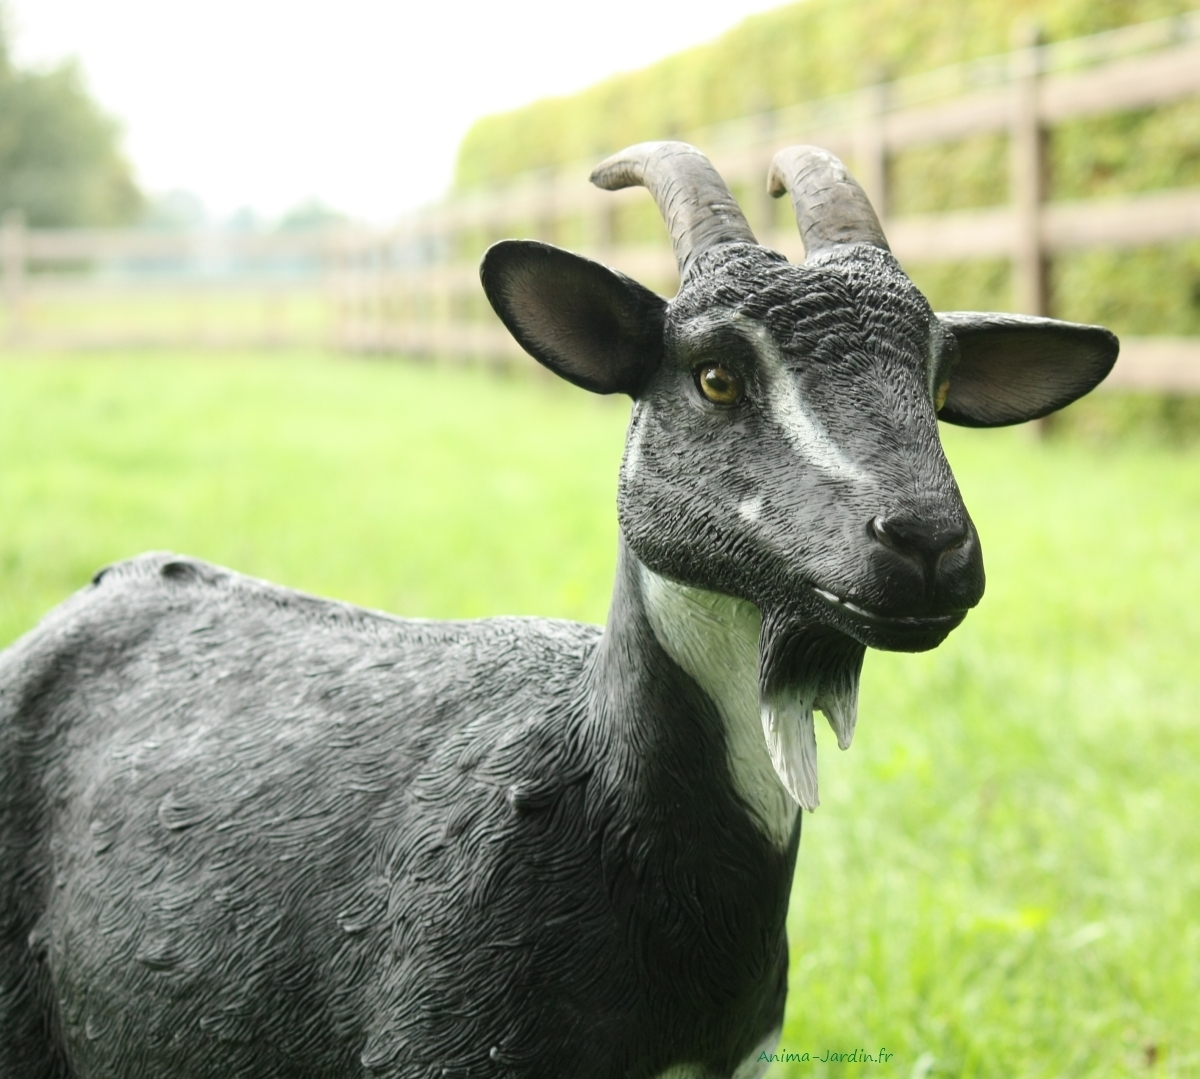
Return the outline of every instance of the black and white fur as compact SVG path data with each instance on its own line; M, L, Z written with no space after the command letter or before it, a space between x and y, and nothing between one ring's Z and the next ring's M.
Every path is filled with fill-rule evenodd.
M155 553L109 568L0 657L0 1079L557 1076L698 1079L757 1076L782 1024L787 978L785 920L804 807L818 803L813 709L824 711L844 748L852 737L863 648L932 648L983 594L980 547L939 444L936 417L983 426L1040 416L1092 388L1114 362L1116 339L1099 328L997 315L935 315L892 258L868 204L836 159L807 147L781 153L771 183L793 195L809 258L800 267L757 245L724 185L697 150L669 142L634 147L596 170L602 187L645 183L663 208L682 268L682 288L669 303L614 271L544 244L505 241L488 252L481 271L488 297L521 344L560 375L598 392L625 392L635 399L619 486L620 554L610 614L605 628L540 619L408 621L302 595L185 558ZM713 404L696 375L716 364L745 389L734 405Z

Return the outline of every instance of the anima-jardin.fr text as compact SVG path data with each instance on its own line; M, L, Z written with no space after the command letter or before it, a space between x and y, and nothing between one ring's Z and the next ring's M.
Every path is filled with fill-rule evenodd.
M849 1052L842 1052L826 1049L819 1053L795 1052L783 1050L772 1053L762 1052L757 1059L760 1062L774 1063L779 1062L829 1062L852 1063L887 1063L895 1056L882 1046L875 1055L859 1047Z

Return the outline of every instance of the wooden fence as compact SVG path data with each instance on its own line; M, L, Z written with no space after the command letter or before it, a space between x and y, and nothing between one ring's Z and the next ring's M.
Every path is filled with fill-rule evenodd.
M385 230L341 229L309 234L240 236L73 230L26 230L11 216L0 233L7 338L26 347L140 343L219 344L325 343L352 350L517 362L522 355L486 306L479 288L476 265L485 245L504 236L536 236L598 259L671 294L678 282L667 244L624 241L620 224L645 191L600 192L587 183L587 161L449 198ZM760 240L798 261L804 254L794 225L784 226L765 190L766 168L778 147L799 142L816 143L847 159L879 211L893 250L902 263L1008 257L1013 267L1015 310L1047 313L1047 262L1058 254L1089 248L1123 249L1200 237L1200 189L1168 190L1076 202L1046 201L1045 132L1056 123L1156 106L1200 95L1200 16L1200 12L1072 41L1022 47L1010 53L683 135L701 147L736 191ZM889 213L888 160L897 152L986 133L1008 134L1011 202L982 209L902 216ZM1128 338L1110 384L1200 391L1200 343L1188 339ZM122 322L45 315L51 308L116 310L132 302L159 313L136 328ZM186 312L174 321L161 313L165 296Z

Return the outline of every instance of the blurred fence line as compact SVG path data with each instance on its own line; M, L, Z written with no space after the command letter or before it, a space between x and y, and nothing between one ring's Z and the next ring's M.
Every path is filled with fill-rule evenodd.
M75 348L102 345L330 345L345 350L512 362L524 357L489 309L478 284L477 261L488 244L506 236L528 236L571 247L671 295L679 283L668 243L631 242L622 223L645 191L600 192L587 183L588 163L547 170L450 197L385 229L340 227L304 233L257 234L28 229L10 215L0 229L5 341L23 347ZM1200 12L1044 46L1031 41L1012 52L682 135L706 152L736 192L760 240L796 261L804 254L794 222L766 195L765 179L772 156L782 146L801 142L819 144L847 160L879 211L892 249L902 263L1007 257L1013 265L1014 309L1035 314L1048 312L1047 264L1056 254L1088 248L1123 249L1200 237L1200 188L1161 190L1104 199L1046 201L1045 132L1058 122L1162 105L1200 94ZM1011 202L981 209L899 216L888 212L888 158L899 151L985 133L1008 134ZM1127 338L1110 384L1200 392L1200 338Z

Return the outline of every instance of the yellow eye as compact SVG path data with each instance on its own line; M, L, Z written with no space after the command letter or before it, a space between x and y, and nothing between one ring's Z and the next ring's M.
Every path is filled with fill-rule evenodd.
M740 378L728 369L718 364L713 364L698 368L696 374L697 382L701 392L707 399L715 404L726 406L736 405L742 399L744 391L743 384Z
M935 397L935 410L940 411L945 405L948 395L950 387L950 380L947 379L938 386Z

